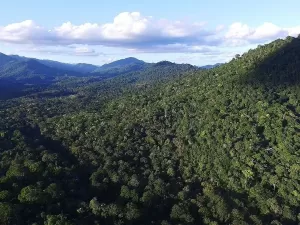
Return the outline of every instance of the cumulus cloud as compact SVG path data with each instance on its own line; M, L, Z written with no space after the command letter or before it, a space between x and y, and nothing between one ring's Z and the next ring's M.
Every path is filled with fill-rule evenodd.
M109 23L88 23L76 25L71 22L66 22L59 26L54 28L48 29L38 24L31 20L27 20L23 22L0 26L0 41L4 42L20 44L32 44L36 46L67 46L74 45L101 46L125 48L133 52L184 52L208 54L207 51L212 53L215 51L214 47L219 47L240 46L266 42L277 38L281 38L289 35L296 36L300 33L300 26L283 28L271 23L267 22L257 27L250 27L249 25L238 22L231 24L228 28L221 24L215 28L207 29L205 23L181 21L172 21L164 19L158 19L148 16L144 16L138 12L123 12L118 15ZM83 55L97 55L97 53L88 47L82 47L72 50L72 54Z
M33 42L44 39L49 39L51 35L51 33L49 33L43 28L37 25L31 20L27 20L22 22L10 24L6 26L0 26L0 40L5 42L20 43L28 43Z
M112 46L129 48L134 47L138 48L147 46L149 47L162 44L193 43L208 43L212 42L211 36L215 34L204 29L204 23L190 23L179 21L156 20L151 17L142 16L139 12L123 12L116 16L112 23L101 24L93 23L87 23L80 25L75 25L70 22L63 23L62 25L49 30L43 27L38 25L33 21L29 20L4 26L0 26L0 41L23 44L24 43L55 45L87 44L92 45Z
M276 25L269 22L266 22L256 28L250 27L246 24L245 24L238 22L231 25L230 25L228 30L225 35L225 43L230 43L234 45L243 45L251 43L261 43L279 38L283 38L287 36L297 36L300 32L300 26L296 27L286 28L282 28Z

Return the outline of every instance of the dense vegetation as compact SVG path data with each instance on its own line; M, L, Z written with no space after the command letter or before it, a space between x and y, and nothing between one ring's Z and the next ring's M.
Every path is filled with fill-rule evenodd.
M90 224L237 224L298 224L300 220L300 101L300 40L289 37L249 51L228 63L209 70L200 71L188 65L180 65L164 62L148 66L142 70L123 74L112 79L99 79L91 77L63 78L47 86L26 87L19 97L11 96L1 101L0 108L0 224L45 224L49 225Z

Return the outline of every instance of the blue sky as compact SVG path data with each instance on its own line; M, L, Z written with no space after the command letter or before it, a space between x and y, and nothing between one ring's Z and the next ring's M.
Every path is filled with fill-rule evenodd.
M215 0L207 1L191 0L179 1L161 0L143 1L132 0L128 1L70 0L57 0L45 1L29 0L25 1L17 0L11 0L1 3L0 40L0 52L74 63L82 62L100 65L115 60L131 56L151 62L166 60L181 63L191 63L197 65L210 64L227 61L237 53L241 53L260 44L269 42L277 38L283 38L288 35L295 36L300 33L300 22L299 17L300 1L293 0L279 1L261 0L243 1L233 0L229 1Z

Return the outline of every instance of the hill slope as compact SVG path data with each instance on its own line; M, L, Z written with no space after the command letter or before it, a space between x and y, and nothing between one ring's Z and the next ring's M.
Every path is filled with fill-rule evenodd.
M57 77L60 77L65 75L69 73L71 75L78 75L78 73L74 72L67 71L55 69L56 68L51 68L42 64L35 60L29 60L25 61L14 61L7 63L4 65L0 67L0 78L11 78L19 80L34 79L51 80Z

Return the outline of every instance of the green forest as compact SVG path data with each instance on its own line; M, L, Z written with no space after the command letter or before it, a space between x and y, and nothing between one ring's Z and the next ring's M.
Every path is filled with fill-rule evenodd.
M81 73L47 66L36 61L14 61L0 54L0 225L121 225L125 224L140 225L144 224L173 225L195 224L216 225L283 225L300 224L300 38L287 37L256 48L236 57L229 62L210 69L202 69L186 64L176 64L166 61L148 65L132 59L128 63L108 65L87 76Z

